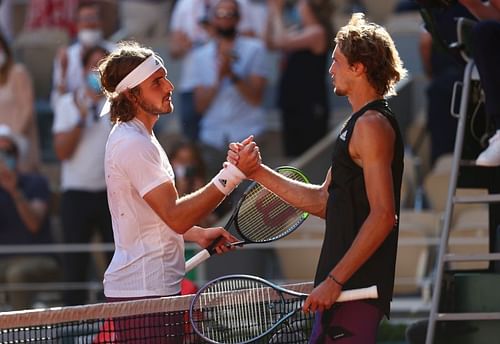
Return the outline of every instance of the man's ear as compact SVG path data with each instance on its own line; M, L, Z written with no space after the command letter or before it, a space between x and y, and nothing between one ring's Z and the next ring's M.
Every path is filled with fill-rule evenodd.
M137 103L138 99L136 94L130 90L127 90L125 93L125 95L130 102L134 104Z
M351 65L350 67L353 72L358 76L366 72L366 69L364 65L360 62L356 62L352 64Z

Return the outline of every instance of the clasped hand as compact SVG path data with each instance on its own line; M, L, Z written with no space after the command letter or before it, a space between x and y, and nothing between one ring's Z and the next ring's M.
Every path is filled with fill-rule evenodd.
M251 179L253 175L259 168L262 162L260 154L259 148L253 140L254 139L253 134L241 142L230 143L227 155L227 161L238 167L239 170L244 173L246 177Z

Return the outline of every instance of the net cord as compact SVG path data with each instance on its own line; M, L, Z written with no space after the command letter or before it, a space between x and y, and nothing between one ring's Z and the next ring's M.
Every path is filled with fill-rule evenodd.
M51 308L8 312L0 312L0 330L12 329L24 327L48 325L68 322L110 318L167 312L185 311L188 310L194 295L188 295L184 296L168 297L161 298L122 302L110 303L103 303L88 305L65 307L55 307ZM312 282L298 283L287 285L286 288L300 292L309 293L312 289Z

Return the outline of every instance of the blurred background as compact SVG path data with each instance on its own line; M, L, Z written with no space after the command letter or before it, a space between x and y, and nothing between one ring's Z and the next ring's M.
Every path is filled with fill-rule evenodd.
M92 67L81 60L91 47L98 46L108 51L120 40L133 39L153 49L164 59L169 78L175 86L173 114L162 116L155 129L155 133L167 152L175 170L180 195L191 192L211 179L221 162L221 150L204 139L208 124L200 121L203 115L193 110L192 53L211 40L210 11L216 0L104 0L100 1L56 0L1 0L0 4L1 50L7 53L9 63L0 65L0 124L8 126L19 144L18 174L39 175L44 181L34 194L46 202L46 220L42 226L48 234L28 236L12 232L7 208L0 209L0 307L2 311L53 306L102 302L102 275L114 250L109 227L96 211L89 209L89 221L81 226L68 228L61 213L66 195L73 190L60 172L71 158L60 153L57 136L64 132L65 94L77 95L81 87L88 87ZM393 37L409 76L398 84L398 95L389 99L404 134L406 149L393 317L381 333L380 343L405 343L404 332L407 325L428 315L434 267L451 168L451 161L457 121L450 113L453 84L462 78L465 63L451 53L439 49L422 18L420 4L410 0L311 0L328 4L330 27L333 33L347 22L353 12L364 12L368 19L384 26ZM321 183L330 164L332 148L340 127L350 114L350 107L346 99L335 96L327 70L331 62L331 49L325 52L324 78L318 81L320 88L327 91L321 112L314 107L304 110L303 117L286 117L286 107L278 99L281 91L280 80L286 71L287 59L295 52L289 48L273 49L267 45L266 58L259 67L266 81L262 103L258 139L264 162L270 166L290 165L302 168L314 183ZM313 280L324 231L324 221L311 216L299 230L282 240L264 246L254 245L210 260L187 276L193 291L205 281L224 274L237 273L253 274L281 283ZM488 206L473 205L456 208L452 223L451 252L487 252L489 248ZM238 33L267 43L269 39L269 0L241 0ZM446 44L456 41L455 16L473 17L464 7L453 3L453 9L440 10L435 17ZM286 0L282 12L286 29L299 30L304 28L296 0ZM227 201L201 224L224 224L234 203L234 198ZM474 152L484 147L489 129L486 124L476 128ZM37 270L43 274L32 274L21 258L51 259ZM310 137L302 125L317 113L323 113L317 123L316 136ZM308 81L298 81L294 89L307 97ZM83 174L98 167L91 158L80 166ZM485 263L457 264L456 269L481 269ZM186 257L192 256L199 248L187 244ZM98 120L88 119L87 128L92 131ZM466 193L481 194L484 190L468 189ZM242 129L237 121L228 130ZM290 146L290 134L298 147ZM85 190L87 181L83 180L81 189ZM9 74L18 79L9 82ZM79 272L70 276L70 270Z

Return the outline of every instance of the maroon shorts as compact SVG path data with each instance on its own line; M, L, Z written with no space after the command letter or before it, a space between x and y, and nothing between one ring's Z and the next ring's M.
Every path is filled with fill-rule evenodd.
M327 344L331 343L338 344L375 344L377 334L378 326L383 316L383 312L375 306L363 301L348 301L350 302L337 303L329 310L325 312L316 312L312 333L309 344Z
M113 326L113 335L114 343L140 344L144 343L161 344L183 344L184 320L184 314L178 312L176 313L157 313L135 316L117 317L112 320ZM153 297L123 298L107 298L107 302L118 302L157 298L161 296Z

